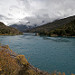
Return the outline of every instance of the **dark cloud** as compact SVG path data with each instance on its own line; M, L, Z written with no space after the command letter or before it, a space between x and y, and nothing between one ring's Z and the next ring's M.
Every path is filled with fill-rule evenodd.
M9 18L5 16L1 15L0 16L0 20L7 20L5 19L10 20L12 20L12 18Z

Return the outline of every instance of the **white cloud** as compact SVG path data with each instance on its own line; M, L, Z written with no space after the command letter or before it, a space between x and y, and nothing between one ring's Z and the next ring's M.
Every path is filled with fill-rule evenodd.
M43 21L45 21L45 23L52 21L59 18L62 18L70 16L75 15L75 0L0 0L0 15L7 17L7 18L2 18L1 16L0 21L6 22L4 23L10 24L15 23L20 21L22 23L27 23L25 22L30 21L31 25L36 24L40 25L42 22Z

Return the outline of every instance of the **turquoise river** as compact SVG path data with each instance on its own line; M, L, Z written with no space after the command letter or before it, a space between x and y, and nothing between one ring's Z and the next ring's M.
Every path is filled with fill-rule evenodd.
M73 37L55 37L39 36L35 36L34 34L28 33L23 34L25 35L10 36L0 36L0 43L2 43L4 45L9 45L11 49L15 52L19 54L21 54L25 55L25 56L28 60L30 63L31 64L40 69L51 73L52 72L56 71L59 72L64 72L68 74L69 75L71 73L75 73L75 38Z

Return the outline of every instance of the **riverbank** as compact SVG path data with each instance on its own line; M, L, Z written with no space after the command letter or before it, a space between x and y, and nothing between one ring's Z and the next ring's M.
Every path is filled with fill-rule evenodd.
M65 35L61 36L55 34L49 35L37 33L35 33L35 36L44 36L55 37L75 37L75 36L69 36Z
M35 66L30 65L30 63L28 63L28 62L24 55L19 55L14 52L10 49L8 45L4 45L6 46L0 46L0 75L51 75L46 72L42 71L37 68L33 67Z
M0 35L7 36L12 36L19 35L23 35L23 33L18 33L20 34L0 34Z

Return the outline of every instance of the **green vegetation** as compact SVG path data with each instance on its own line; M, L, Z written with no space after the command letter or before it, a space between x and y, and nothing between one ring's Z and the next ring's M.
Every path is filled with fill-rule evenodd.
M75 36L75 20L73 21L72 21L69 23L65 25L59 27L55 29L50 31L51 32L44 32L45 35L54 36Z
M58 36L75 36L75 20L73 21L72 21L69 23L65 25L58 28L56 28L56 29L51 31L51 34L54 34Z
M27 32L32 32L39 33L39 35L43 35L52 36L75 36L75 16L71 16L73 17L69 17L64 19L54 21L54 22L43 25L30 30Z
M0 22L0 35L14 35L23 34L21 32L16 29L5 25L4 23Z

